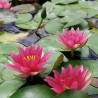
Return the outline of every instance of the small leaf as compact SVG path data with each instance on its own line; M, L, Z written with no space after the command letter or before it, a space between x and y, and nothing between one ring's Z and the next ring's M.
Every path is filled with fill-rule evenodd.
M20 39L28 35L28 33L20 33L18 34L5 34L1 36L0 37L0 42L16 42Z
M97 88L98 88L98 77L93 77L93 82L90 84L93 86Z

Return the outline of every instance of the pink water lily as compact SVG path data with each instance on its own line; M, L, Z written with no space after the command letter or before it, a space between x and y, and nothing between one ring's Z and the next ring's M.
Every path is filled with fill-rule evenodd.
M8 2L8 0L3 1L5 0L0 0L0 8L3 8L10 9L11 5L12 4Z
M44 79L47 83L48 81L48 83L52 88L51 89L57 93L61 93L63 91L67 89L76 89L81 90L85 89L92 80L91 77L91 72L87 77L88 69L87 67L84 71L83 69L83 65L80 65L79 68L76 64L76 67L73 69L72 65L70 63L68 67L66 70L63 66L62 68L61 75L55 70L53 70L54 74L54 78L50 76L48 76Z
M90 33L89 35L85 37L86 31L82 31L80 35L79 33L79 29L78 27L76 31L75 32L74 28L70 28L72 29L67 32L64 28L63 31L63 36L61 33L57 32L57 33L59 37L59 39L56 39L58 43L59 43L65 47L65 49L74 50L81 47L85 44L87 40L91 35Z
M43 66L46 62L52 53L53 52L46 53L45 55L41 55L43 54L42 52L43 50L40 44L37 48L36 50L35 47L32 43L31 46L29 48L27 47L23 49L20 47L19 48L19 54L9 53L9 54L12 58L14 61L12 62L9 63L11 64L4 64L4 66L12 70L23 74L18 75L21 77L27 77L31 75L37 75L35 74L39 73L43 72L49 68L50 67L47 67L43 68Z

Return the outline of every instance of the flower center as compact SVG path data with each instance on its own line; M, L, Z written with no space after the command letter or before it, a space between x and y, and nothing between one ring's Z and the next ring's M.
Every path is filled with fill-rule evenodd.
M36 59L35 56L28 56L23 58L28 61L31 60L35 60Z

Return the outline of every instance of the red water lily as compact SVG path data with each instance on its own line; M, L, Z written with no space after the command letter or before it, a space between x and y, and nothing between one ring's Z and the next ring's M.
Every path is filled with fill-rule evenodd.
M8 0L3 1L5 0L0 0L0 8L5 8L10 9L11 5L12 4L8 2Z
M46 53L43 57L42 52L43 50L40 44L37 48L36 50L35 47L32 43L31 46L29 48L27 47L23 49L20 47L19 48L19 54L9 53L9 54L12 58L14 61L12 62L9 63L11 64L4 64L4 66L12 70L16 71L23 74L18 75L21 77L27 77L31 75L37 75L35 74L40 73L44 71L48 68L50 67L46 67L44 68L42 67L46 62L50 56L52 52Z
M59 37L59 39L57 39L57 42L64 46L66 50L67 49L74 50L83 46L87 41L87 40L91 35L90 33L89 35L85 37L86 31L82 31L80 35L79 33L79 29L78 27L76 31L75 32L74 28L70 28L72 29L67 32L64 28L63 31L63 36L61 33L57 32L57 33Z
M63 91L67 89L76 89L81 90L85 89L92 80L91 77L91 72L87 77L88 69L87 67L84 71L83 69L83 65L80 65L79 68L76 64L76 67L73 69L72 65L70 63L68 67L66 70L63 66L62 68L61 75L55 70L53 70L54 74L54 78L49 76L48 76L44 79L47 83L48 81L48 83L52 88L51 89L57 93L61 93Z

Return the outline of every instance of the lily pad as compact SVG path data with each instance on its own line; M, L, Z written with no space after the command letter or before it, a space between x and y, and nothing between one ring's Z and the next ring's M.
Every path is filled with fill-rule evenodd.
M12 42L6 42L4 43L0 43L0 54L4 54L8 55L8 52L11 52L16 53L18 50L19 45L21 47L22 47L24 46L18 43Z
M93 86L97 88L98 88L98 77L94 77L93 80L94 81L90 84Z
M56 95L54 98L90 98L90 96L89 96L85 93L81 91L72 89L70 90L71 89L67 90L61 93Z
M98 39L98 34L92 34L87 43L86 44L87 46L91 48L94 52L98 54L98 41L97 43Z
M16 90L24 84L24 82L17 80L9 80L11 81L6 81L0 85L0 97L3 98L10 98L11 95L16 92Z
M18 5L12 8L13 10L14 11L18 13L18 14L21 13L25 13L35 11L35 7L31 4L21 4L23 5Z
M18 27L24 29L32 29L30 30L35 29L38 27L38 23L34 21L30 21L32 22L29 22L21 24L14 24Z
M79 4L82 8L86 8L86 9L90 8L96 10L98 10L98 2L96 1L91 2L93 1L80 1Z
M85 18L87 14L84 11L81 10L66 10L60 13L59 13L59 16L75 16L79 18L81 17L81 18ZM77 16L78 15L78 16Z
M7 22L7 23L10 22L15 21L17 17L15 13L11 10L2 8L0 8L0 21Z
M53 3L58 4L67 4L77 2L79 0L65 0L67 1L63 0L52 0Z
M54 92L49 88L45 86L39 85L32 85L34 86L29 86L19 90L14 94L10 97L13 98L35 98L33 97L38 98L53 98L53 96L57 93Z
M0 37L0 42L19 42L17 41L23 38L29 34L30 33L20 33L18 34L5 34L1 36Z
M48 21L45 26L45 30L49 33L54 34L56 34L57 31L61 31L63 29L63 25L58 22L58 19L53 19L49 21Z
M17 18L15 22L16 24L20 24L28 22L32 19L32 15L28 13L24 14L19 14L17 17Z

